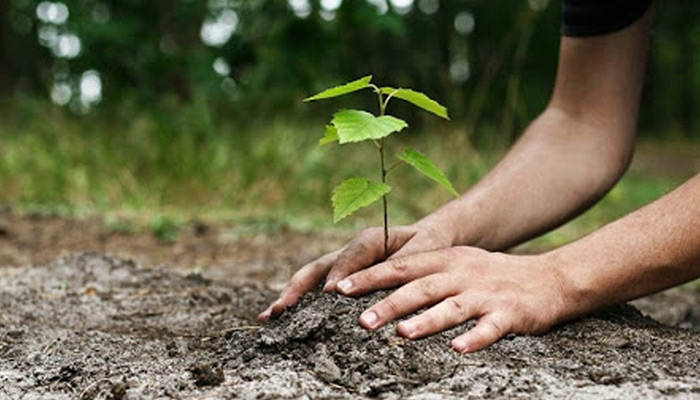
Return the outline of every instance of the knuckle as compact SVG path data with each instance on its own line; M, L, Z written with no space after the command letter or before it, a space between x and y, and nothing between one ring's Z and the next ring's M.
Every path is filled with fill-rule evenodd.
M394 272L400 275L404 275L407 273L408 269L409 268L405 258L399 258L392 260L389 265Z
M327 254L315 260L308 264L305 268L309 270L314 270L330 268L337 259L337 258L341 251L339 251Z
M489 254L489 252L485 250L479 248L464 246L459 246L446 249L448 250L447 254L454 258L457 258L464 261L469 261L473 263L482 264Z
M354 286L363 286L367 283L375 281L375 275L372 269L368 269L360 272L355 273L348 278Z
M453 297L449 297L445 299L448 306L459 318L459 320L463 321L467 319L468 315L467 316L467 311L465 307L457 298Z
M432 298L436 293L436 283L431 279L420 279L416 284L418 289L420 293L423 297Z
M441 325L439 323L440 318L432 312L424 312L414 320L417 326L419 331L432 330Z
M283 294L288 295L299 291L302 289L302 285L299 278L295 278L290 281L289 282L286 287Z
M490 318L483 322L486 324L486 328L491 332L492 332L495 337L502 337L504 336L506 332L502 324L494 320L494 318Z
M469 255L459 248L449 248L440 251L440 260L442 269L448 268L449 266L462 265L469 265L473 264Z
M322 271L330 269L330 265L320 260L311 263L307 265L298 271L292 278L298 280L303 280L308 279L309 276L312 276L320 271Z
M379 229L379 228L374 227L376 228L368 228L364 229L357 235L356 236L354 241L358 243L362 243L363 244L371 240L374 237L378 235Z
M399 315L401 310L396 300L390 297L385 298L380 304L381 307L377 307L380 309L383 308L387 310L388 312L383 314L398 315Z
M368 242L366 238L360 237L353 241L353 243L349 246L347 251L343 254L345 259L352 258L360 254L365 254L368 250Z
M365 245L359 242L352 242L344 252L339 255L335 264L332 270L336 273L344 272L353 269L356 260L358 255L364 253L365 249Z
M458 257L464 257L467 253L464 247L451 247L446 249L441 253L446 257L446 258L451 259Z
M510 311L515 311L519 309L519 302L518 298L512 295L504 295L500 301L500 308ZM496 287L495 289L496 293L506 293L507 287Z

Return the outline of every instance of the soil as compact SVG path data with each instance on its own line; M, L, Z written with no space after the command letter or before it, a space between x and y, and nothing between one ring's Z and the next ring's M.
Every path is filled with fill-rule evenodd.
M698 398L700 394L700 332L696 328L699 293L686 290L662 294L639 303L647 310L688 328L666 326L646 317L631 306L619 307L566 324L540 337L508 337L487 350L469 356L460 356L449 349L449 340L466 328L460 327L414 343L395 336L395 324L374 332L364 331L355 321L362 310L385 294L379 293L358 299L314 292L278 319L260 327L253 318L276 294L261 284L214 280L195 273L181 274L165 266L150 267L99 253L83 253L62 257L48 264L0 269L0 399L301 399L402 398L427 399L488 398ZM682 304L669 314L667 305Z
M182 274L201 272L211 278L249 282L261 282L273 288L279 289L299 266L323 254L337 249L352 237L352 233L333 232L309 233L298 232L281 227L235 227L196 222L185 224L175 241L169 242L160 241L149 229L134 229L133 233L112 229L99 218L94 217L78 218L65 218L35 214L24 215L0 208L0 266L19 266L48 263L63 255L79 252L94 251L116 255L146 265L166 264Z

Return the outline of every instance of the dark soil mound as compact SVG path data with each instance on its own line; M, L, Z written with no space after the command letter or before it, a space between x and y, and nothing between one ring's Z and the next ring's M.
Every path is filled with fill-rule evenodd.
M336 295L312 294L280 318L261 328L254 321L254 316L274 296L271 292L251 286L230 286L209 281L197 275L181 277L162 268L144 269L129 262L97 254L84 254L59 260L47 266L0 270L0 399L133 399L174 398L178 399L377 398L630 398L672 396L689 399L700 396L699 366L700 333L662 326L640 315L633 307L622 307L565 325L542 337L508 337L489 349L473 355L461 356L449 349L449 341L466 328L462 327L414 343L395 336L394 325L370 333L357 326L358 314L383 294L353 300Z

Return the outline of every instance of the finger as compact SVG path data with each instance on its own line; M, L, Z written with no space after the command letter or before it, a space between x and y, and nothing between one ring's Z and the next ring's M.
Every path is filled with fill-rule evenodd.
M261 323L267 321L271 316L280 314L288 307L294 304L302 295L315 287L323 278L328 272L342 250L343 249L330 253L302 267L292 278L276 301L271 304L266 310L259 314L258 319Z
M405 315L427 306L434 304L453 294L455 289L448 275L440 273L431 275L411 282L396 291L361 314L360 319L360 324L367 329L374 330L397 318Z
M475 302L465 296L453 296L447 298L435 306L419 315L400 323L397 327L397 332L402 336L412 339L416 339L437 333L457 325L461 324L478 315L479 305Z
M433 248L426 248L424 243L419 242L421 241L408 241L404 246L395 253L394 253L386 260L392 260L398 258L405 257L416 254L430 251L437 250L437 247Z
M476 326L452 341L452 348L456 351L462 353L471 353L486 348L500 339L508 332L508 320L498 314L488 314L480 319Z
M409 240L399 249L395 252L387 259L390 260L397 258L404 257L420 253L438 250L446 247L437 243L428 243L423 236L423 240L416 240L415 236Z
M403 257L414 254L446 248L452 246L452 241L446 233L439 229L433 230L434 229L418 228L421 233L419 233L415 228L411 228L414 235L399 249L391 255L388 259Z
M428 275L442 271L449 260L444 257L440 252L427 252L411 256L392 259L364 270L355 273L339 282L336 286L341 294L355 296L382 289L395 287Z
M328 292L336 290L336 286L339 281L352 274L385 259L384 248L384 230L381 228L371 228L364 231L348 244L345 250L339 254L336 261L328 275L327 281L324 290ZM400 227L391 230L389 234L389 243L388 250L390 254L397 250L412 237L414 231L408 229L404 227Z

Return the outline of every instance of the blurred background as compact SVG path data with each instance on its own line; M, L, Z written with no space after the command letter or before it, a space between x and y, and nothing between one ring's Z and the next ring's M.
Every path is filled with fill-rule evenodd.
M316 147L334 110L340 107L376 108L371 92L317 104L305 104L300 100L325 88L370 74L382 85L410 87L425 92L449 108L452 119L449 123L394 102L389 111L409 121L411 129L391 138L396 151L409 144L423 150L443 168L461 192L484 175L548 101L556 68L562 5L556 0L159 0L72 0L58 1L0 0L0 206L15 215L101 218L108 230L125 234L144 227L164 241L175 240L183 225L203 223L248 227L253 231L346 229L381 224L379 208L373 207L333 228L329 199L332 188L346 176L372 176L377 169L374 151L361 145ZM689 0L659 1L641 116L639 150L630 173L599 205L576 221L534 242L533 246L552 246L571 240L660 196L700 170L700 3ZM449 194L406 168L393 176L395 190L389 203L393 224L413 222L450 198Z

